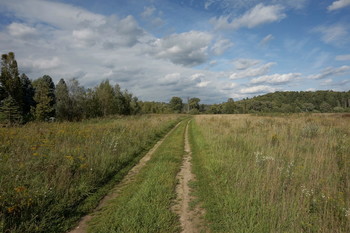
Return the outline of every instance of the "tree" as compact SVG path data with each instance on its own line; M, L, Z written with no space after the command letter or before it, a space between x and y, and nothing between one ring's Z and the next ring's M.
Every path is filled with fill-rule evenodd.
M35 91L34 99L36 103L35 107L32 111L34 116L36 120L42 121L45 120L49 120L51 117L55 117L55 110L54 105L56 101L55 100L55 86L50 76L46 75L34 81L33 84Z
M56 117L60 120L70 120L70 111L71 101L69 95L68 88L64 79L60 79L60 80L56 86L55 92L56 98Z
M199 106L200 108L199 104L200 100L199 98L191 98L189 101L189 106L190 110L195 109L197 109L199 112Z
M79 81L74 78L68 81L68 87L70 102L70 120L81 120L84 116L84 112L85 94L86 94L85 90L83 86L80 86Z
M6 98L8 95L12 97L19 110L22 115L23 101L23 90L21 86L21 81L19 75L18 69L17 62L15 59L15 55L12 51L7 54L2 54L1 61L1 69L0 82L3 90L4 90L2 94L4 96L1 98Z
M115 93L113 87L110 85L109 80L104 80L106 81L102 81L95 91L101 110L103 116L111 115L116 113L116 102Z
M169 107L176 113L181 113L183 106L183 102L181 98L179 97L172 97L169 103Z
M223 113L227 114L231 114L235 113L235 109L236 107L233 99L231 98L229 98L227 102L223 104Z
M9 96L2 101L1 100L0 107L0 121L11 125L15 123L20 123L22 118L20 109L19 108L15 100L9 95Z
M22 88L23 96L23 115L26 121L29 121L31 117L32 119L31 112L31 107L32 109L35 105L34 96L35 92L30 79L24 74L22 74L20 78Z

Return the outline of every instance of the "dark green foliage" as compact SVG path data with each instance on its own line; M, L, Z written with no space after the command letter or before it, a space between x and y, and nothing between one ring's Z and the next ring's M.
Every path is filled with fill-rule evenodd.
M70 120L70 111L71 101L69 97L69 95L68 88L64 79L60 79L60 80L56 86L55 94L56 96L56 117L60 120Z
M22 74L20 78L22 87L23 97L23 115L26 120L27 121L31 119L32 118L31 113L31 107L32 109L35 105L34 96L35 92L30 79L24 74Z
M195 109L199 110L200 106L199 104L200 100L199 98L191 98L189 101L189 106L190 110Z
M169 103L169 107L176 113L180 113L182 111L183 107L183 102L181 98L179 97L172 97Z
M11 125L16 124L21 122L22 118L21 112L16 101L9 95L9 96L0 102L0 122Z
M55 110L54 105L56 101L55 100L55 87L53 82L50 76L46 75L34 81L33 84L35 91L34 99L36 103L36 107L32 108L32 112L36 120L43 121L48 121L51 117L55 117Z
M1 96L2 94L2 98L7 98L5 97L11 96L14 100L20 112L22 112L23 105L23 92L21 82L19 75L17 63L15 59L15 56L13 52L9 52L8 54L3 54L1 60L1 71L0 82L3 90Z

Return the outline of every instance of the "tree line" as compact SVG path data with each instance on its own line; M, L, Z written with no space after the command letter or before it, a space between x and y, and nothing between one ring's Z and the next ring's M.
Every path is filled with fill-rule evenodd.
M54 120L65 121L77 121L88 118L101 117L117 114L124 115L140 114L141 107L137 97L133 96L133 94L126 90L122 90L118 84L112 86L108 80L103 81L96 87L86 89L80 85L78 80L74 78L66 82L63 78L55 85L52 79L49 75L45 75L33 81L32 81L24 74L19 74L18 67L14 53L2 54L1 61L0 92L0 122L9 124L24 123L31 121L50 121Z
M50 121L54 120L65 121L78 121L84 119L114 115L132 115L145 113L166 114L174 113L205 114L231 114L275 112L289 113L308 112L350 112L350 91L345 92L325 91L295 91L271 93L251 98L247 98L236 102L231 98L222 103L209 105L201 104L199 98L188 98L186 103L179 97L173 96L169 102L141 101L127 90L122 90L118 84L112 86L109 80L105 80L95 87L87 89L80 85L78 80L74 78L67 81L61 79L56 85L48 74L32 81L24 74L19 74L17 63L13 51L2 55L1 60L0 93L0 123L14 124L19 123L25 123L29 121Z

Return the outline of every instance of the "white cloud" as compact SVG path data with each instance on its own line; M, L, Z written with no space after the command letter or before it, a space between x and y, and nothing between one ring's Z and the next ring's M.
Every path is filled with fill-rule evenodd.
M308 76L308 78L313 79L324 79L330 77L341 75L348 73L350 70L350 66L345 66L347 65L335 68L333 67L329 67L323 70L321 73Z
M81 8L66 4L62 3L42 0L12 0L10 1L2 1L1 5L8 10L14 13L17 18L24 19L28 20L33 23L39 23L43 22L48 23L57 27L61 29L73 29L78 25L83 23L88 22L96 26L100 25L104 23L104 16L92 13Z
M330 11L332 11L342 8L346 7L350 5L350 0L336 0L338 1L334 1L330 6L329 5L327 9Z
M206 87L212 82L208 81L202 81L195 86L199 87Z
M144 10L141 15L144 17L149 17L153 15L156 10L156 8L152 6L150 7L144 7Z
M275 65L275 63L271 62L269 63L268 63L256 68L249 68L240 72L233 73L230 75L230 79L240 79L244 78L253 77L264 75L269 72L271 66Z
M36 29L27 25L19 23L11 23L7 28L10 34L11 35L17 37L23 37L34 36L38 34L38 33Z
M208 57L208 48L213 37L209 33L197 31L191 31L187 32L178 34L173 34L167 37L161 39L157 39L153 44L153 48L151 48L150 53L154 55L157 58L167 59L171 61L176 64L180 64L186 66L193 66L201 64L207 61Z
M237 83L229 82L225 82L227 83L223 83L222 87L220 88L225 91L230 90L232 90L238 87L239 85Z
M277 74L261 76L262 77L252 79L250 83L254 84L258 84L265 83L275 85L285 84L289 82L297 79L300 78L301 74L299 73L290 73L286 74Z
M279 21L286 17L286 13L283 13L284 8L280 5L275 5L265 6L264 4L260 3L253 8L246 12L245 14L238 18L236 18L229 22L229 16L220 17L215 19L211 19L211 21L214 25L216 29L234 29L232 30L238 29L242 27L253 28L260 25L274 22Z
M22 61L21 65L22 65L27 69L32 69L47 70L59 67L62 63L59 57L53 57L50 59L41 59L36 58L26 59Z
M217 42L213 45L212 50L215 55L221 55L228 49L233 46L233 44L230 40L226 39L222 39L217 41L215 41Z
M269 86L263 85L259 85L257 86L250 87L244 88L243 87L240 91L241 94L260 94L274 92L278 89Z
M345 55L340 55L336 56L336 60L341 61L350 61L350 54L343 54Z
M347 41L348 37L348 27L342 24L333 24L335 25L326 26L322 26L316 27L313 31L321 33L322 35L321 39L326 43L331 43L335 44L344 43L344 41Z
M234 60L233 64L237 70L244 70L251 67L256 65L260 63L261 62L260 60L252 59L246 59L243 58L239 59Z
M270 34L266 36L260 41L259 45L260 44L261 45L265 45L270 41L274 39L273 35L271 34Z

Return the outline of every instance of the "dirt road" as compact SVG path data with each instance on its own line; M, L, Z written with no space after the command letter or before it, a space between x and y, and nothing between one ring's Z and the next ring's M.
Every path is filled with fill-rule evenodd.
M67 233L83 233L87 232L87 225L89 221L93 218L94 213L98 212L100 210L105 206L107 205L109 200L113 199L118 196L121 191L125 185L126 185L133 181L135 177L151 158L153 154L157 149L163 142L165 138L169 136L180 124L179 122L177 125L160 140L156 143L154 147L140 160L138 164L133 167L123 179L123 180L114 187L109 194L108 194L101 200L99 204L94 211L90 214L83 217L79 222L78 226L76 227L72 230Z
M207 232L204 226L202 217L205 211L198 206L190 208L190 203L194 198L191 194L191 189L189 185L195 178L192 172L191 157L192 154L189 142L189 137L188 132L189 122L186 127L185 137L184 140L185 147L184 149L185 153L182 166L180 171L177 176L179 182L176 188L177 198L176 203L173 207L174 212L180 216L180 221L183 233L188 233Z

